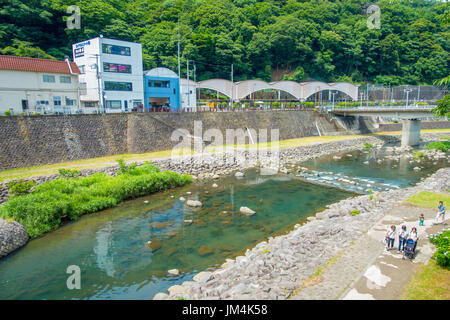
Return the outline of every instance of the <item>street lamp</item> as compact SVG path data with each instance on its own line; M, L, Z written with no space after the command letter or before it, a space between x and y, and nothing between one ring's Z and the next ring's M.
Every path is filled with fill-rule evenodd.
M406 92L406 109L408 106L408 100L409 92L413 91L412 90L411 88L406 88L407 89L404 89L405 94Z
M332 96L332 107L334 110L334 100L335 94L338 92L331 92Z

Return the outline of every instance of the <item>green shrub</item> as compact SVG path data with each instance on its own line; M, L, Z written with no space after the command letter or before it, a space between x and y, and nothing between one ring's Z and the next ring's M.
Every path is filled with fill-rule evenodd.
M14 180L7 183L10 195L14 196L13 197L26 194L29 193L30 189L37 183L33 180L25 181L22 179L18 179L20 180Z
M440 150L444 152L447 152L450 148L450 141L436 141L434 142L430 142L426 147L426 149L436 149Z
M373 145L369 143L365 142L364 144L364 148L368 148L367 149L373 148Z
M79 176L81 173L82 172L78 170L60 169L58 171L60 177L63 178L71 178Z
M11 116L11 111L10 110L6 110L4 113L5 116Z
M353 210L351 213L352 216L355 216L360 214L361 213L357 210Z
M139 167L131 165L123 172L114 177L103 173L97 173L87 177L81 177L74 179L61 178L43 183L35 187L32 193L15 197L6 202L0 209L0 217L12 218L23 225L32 238L55 229L65 221L74 220L84 214L91 213L115 206L125 200L146 195L173 187L184 185L191 182L192 178L187 175L180 175L174 172L166 171L161 171L153 165L147 163Z
M414 151L413 153L414 157L419 158L423 158L425 154L423 153L425 152L419 151Z
M398 120L394 120L391 122L395 123L398 123Z
M445 230L444 232L434 235L434 234L429 236L429 238L430 242L437 246L437 249L433 256L437 263L438 264L446 268L450 268L450 242L449 238L450 234L450 230Z

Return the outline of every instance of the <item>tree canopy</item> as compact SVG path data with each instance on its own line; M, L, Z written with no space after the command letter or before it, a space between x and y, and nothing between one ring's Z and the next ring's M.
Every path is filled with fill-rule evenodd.
M376 3L380 9L380 29L367 27L367 9L371 3L365 0L129 0L0 0L0 54L4 54L61 59L66 55L71 56L71 44L102 34L106 37L143 43L144 69L161 66L177 70L177 40L180 33L183 74L187 59L192 60L196 67L196 75L199 80L214 77L229 78L233 63L235 80L258 78L268 81L284 78L299 81L310 78L326 81L338 81L343 80L357 82L367 81L386 84L429 84L448 75L450 59L450 32L448 24L442 23L442 17L448 16L448 4L432 0L380 0ZM68 29L66 25L67 9L72 4L81 8L81 29Z

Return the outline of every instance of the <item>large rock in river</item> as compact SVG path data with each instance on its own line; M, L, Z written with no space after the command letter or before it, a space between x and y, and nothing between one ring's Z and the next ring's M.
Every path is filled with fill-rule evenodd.
M240 212L244 214L250 216L248 215L252 215L256 213L256 212L247 207L241 207L240 210Z
M188 200L186 203L186 205L193 207L201 207L202 205L203 204L199 201L195 200Z
M22 225L15 221L8 222L8 221L0 218L0 258L8 254L26 244L29 238L28 233Z

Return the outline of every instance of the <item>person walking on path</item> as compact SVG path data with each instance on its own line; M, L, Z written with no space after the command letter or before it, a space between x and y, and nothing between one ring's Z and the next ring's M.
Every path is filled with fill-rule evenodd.
M398 251L399 253L403 251L407 240L408 235L406 226L404 224L401 228L401 229L399 232L399 244Z
M386 251L393 248L394 246L395 239L396 233L396 227L393 225L391 225L390 229L387 230L386 237Z
M445 206L443 205L443 201L439 201L438 209L438 213L437 214L434 223L436 224L440 224L438 223L444 224L445 218Z

